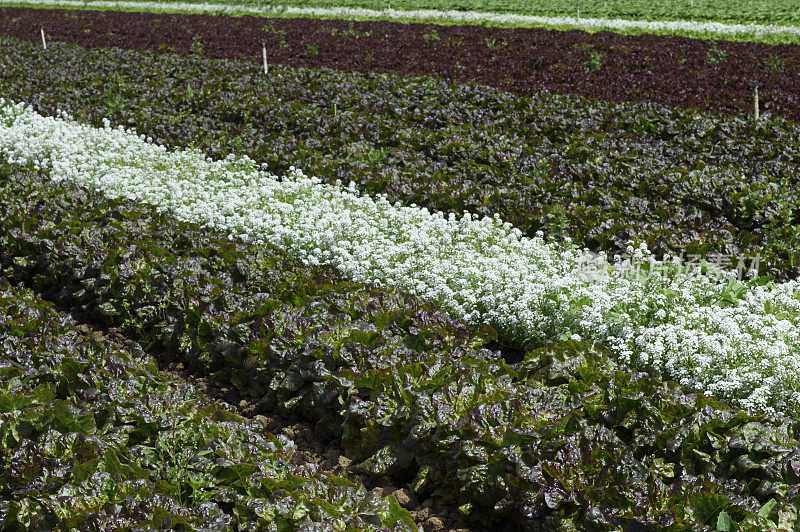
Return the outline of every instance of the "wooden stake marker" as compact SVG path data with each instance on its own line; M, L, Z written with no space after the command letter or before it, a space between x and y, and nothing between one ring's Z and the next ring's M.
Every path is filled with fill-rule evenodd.
M47 50L47 45L43 28L40 28L42 44L43 44L43 49L46 50Z
M757 85L754 89L754 112L755 120L759 120L759 100L758 87Z
M267 53L266 52L266 42L262 40L262 50L263 66L264 74L267 75L268 73Z
M756 121L759 120L760 114L759 95L758 91L762 83L755 81L750 83L753 89L754 99L754 118Z

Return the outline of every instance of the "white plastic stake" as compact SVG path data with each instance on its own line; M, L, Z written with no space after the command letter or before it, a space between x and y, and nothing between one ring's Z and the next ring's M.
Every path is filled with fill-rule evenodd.
M40 28L43 47L44 50L47 50L47 45L43 28Z
M759 120L759 102L758 85L754 85L754 116L756 121Z
M267 60L266 45L264 41L262 41L262 53L263 63L264 75L268 74L268 65Z

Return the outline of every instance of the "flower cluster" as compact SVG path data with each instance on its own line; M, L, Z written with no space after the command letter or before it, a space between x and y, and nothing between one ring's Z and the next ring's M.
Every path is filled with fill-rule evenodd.
M546 242L542 233L531 239L500 219L441 213L359 194L354 188L326 185L294 168L281 178L269 174L247 157L213 161L196 150L172 152L122 128L94 128L75 123L65 116L44 118L25 106L0 100L0 155L11 162L45 168L54 180L68 179L115 197L125 197L157 205L184 220L205 224L252 243L270 243L283 247L311 264L330 263L355 280L396 287L437 302L468 323L490 322L508 339L532 348L564 337L606 343L625 364L652 369L667 377L745 407L796 413L800 404L800 291L796 282L761 286L737 280L735 271L722 276L670 275L631 276L618 259L590 253L567 242ZM631 249L627 253L635 260L646 264L649 254L646 248ZM591 265L593 276L585 276L586 265Z

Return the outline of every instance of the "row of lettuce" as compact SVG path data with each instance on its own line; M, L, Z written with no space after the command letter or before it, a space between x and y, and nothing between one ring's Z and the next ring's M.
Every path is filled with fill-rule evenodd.
M771 116L758 122L736 117L720 117L644 104L613 105L545 93L523 98L476 85L449 85L431 78L406 79L393 75L348 73L272 66L267 77L252 63L109 49L88 49L56 43L44 54L33 44L6 38L0 39L0 90L5 97L34 104L41 113L52 114L59 108L98 126L103 118L137 129L162 144L176 147L195 146L212 156L247 155L278 173L294 165L326 182L354 182L363 192L386 194L390 200L421 204L435 210L482 215L498 214L531 237L538 229L556 240L566 236L596 251L624 252L630 240L646 243L654 252L706 256L716 254L729 262L737 256L758 257L761 273L784 278L796 276L800 265L800 212L796 172L800 154L800 137L796 125Z
M466 516L486 522L510 518L526 527L561 521L601 527L638 523L692 528L704 525L760 529L794 523L799 464L794 453L796 422L735 411L700 394L660 382L659 373L747 406L796 415L797 290L794 283L762 286L686 276L666 267L673 277L629 278L621 266L568 246L528 237L497 220L439 214L360 196L351 189L323 185L295 171L278 180L246 158L214 162L196 151L170 152L122 130L94 129L59 119L45 119L28 109L5 103L2 110L0 151L12 165L33 167L43 176L5 172L1 263L5 273L108 324L124 326L148 347L177 350L186 360L252 394L266 407L317 418L337 434L365 471L410 479L419 491L459 505ZM528 348L523 362L513 367L480 346L495 333L482 322L494 323L502 338ZM380 285L392 284L440 304L468 325L462 325L434 307ZM105 193L150 202L155 208L111 199L74 187L73 181ZM650 377L616 367L616 360L648 370ZM332 269L312 263L331 263L347 276L372 284L353 284ZM305 265L270 246L272 242L304 258ZM219 235L180 221L189 220L220 229ZM582 341L603 340L611 352Z
M59 117L43 117L24 105L0 101L0 153L11 162L48 170L52 180L71 180L110 195L145 201L184 220L208 226L256 245L273 244L288 251L308 264L330 264L352 280L397 288L438 304L472 327L488 323L500 333L500 340L529 350L563 338L607 344L622 363L659 374L739 406L796 416L800 405L800 293L796 281L762 284L735 280L732 270L717 277L684 270L679 264L651 262L646 248L631 249L633 261L611 261L565 243L547 242L539 235L531 239L499 218L460 216L393 204L381 196L377 200L349 188L324 184L293 169L281 179L268 173L248 158L228 157L217 162L194 150L171 151L119 127L96 128Z
M299 16L389 20L393 19L475 24L486 23L526 27L555 26L617 30L640 27L651 30L660 30L667 33L690 29L697 33L712 32L724 35L744 33L749 26L756 26L750 30L756 37L784 31L791 33L800 32L795 28L800 22L800 17L792 0L774 0L770 2L755 2L748 0L709 1L695 4L679 0L666 0L653 5L629 0L589 0L577 5L569 0L532 1L524 4L507 0L425 0L397 0L391 5L379 0L300 0L260 2L256 0L216 0L212 2L165 2L161 0L105 3L89 1L82 3L77 0L36 0L28 2L13 2L49 6L80 7L97 9L120 8L147 10L167 9L171 12L206 13L233 13L271 15L280 14Z
M0 361L0 530L130 530L134 529L189 530L265 530L294 529L314 523L336 530L417 530L410 516L392 497L382 499L358 485L330 475L298 459L295 444L286 437L269 434L258 420L249 422L202 397L192 386L162 378L152 358L135 345L122 346L77 330L77 324L26 289L11 285L0 277L0 343L3 355ZM3 187L9 177L3 172Z
M790 419L732 409L702 394L617 365L607 349L571 340L530 351L514 368L482 346L492 335L489 329L462 326L440 309L408 295L345 280L332 268L305 265L271 245L250 245L178 219L156 207L104 195L38 171L25 171L17 164L0 171L0 263L4 277L20 282L108 327L121 327L149 350L166 350L218 380L232 383L267 409L317 420L336 434L363 471L407 480L417 492L458 506L467 517L491 526L511 520L524 529L566 526L607 529L641 524L678 530L795 528L800 518L800 426ZM210 521L218 508L231 510L241 524L252 506L263 521L321 519L326 511L355 529L399 514L392 501L371 500L345 482L329 491L319 474L301 482L303 468L291 461L286 488L278 476L287 444L226 413L199 405L196 395L158 380L147 357L100 349L76 350L69 321L53 323L51 310L24 292L2 289L7 315L2 332L15 360L4 365L3 425L4 465L5 525L47 498L44 489L56 490L79 516L81 495L91 496L89 504L106 504L94 519L123 519L131 502L123 502L126 486L137 486L157 526L168 526L161 508L183 498L185 510L175 511L188 521L205 510ZM66 355L50 337L57 334L66 339ZM149 489L167 496L148 506ZM183 460L169 458L179 442Z
M753 114L753 82L763 83L759 90L761 114L772 113L797 121L800 117L797 95L800 91L800 57L795 46L772 46L764 44L665 37L653 35L625 36L609 32L561 31L517 28L505 29L474 25L411 24L385 21L353 21L317 18L240 16L23 8L0 7L0 35L41 43L39 28L44 28L49 41L67 42L90 47L117 47L155 52L171 51L182 55L199 52L210 57L262 62L260 42L265 42L268 63L361 72L392 72L405 75L430 75L460 83L472 81L525 96L546 89L559 93L578 94L614 102L648 102L683 108L698 108L725 114ZM660 33L659 23L641 23ZM687 30L697 23L680 23Z

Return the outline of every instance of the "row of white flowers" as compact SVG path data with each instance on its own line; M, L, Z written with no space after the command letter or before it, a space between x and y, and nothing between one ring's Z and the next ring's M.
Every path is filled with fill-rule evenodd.
M633 278L618 264L565 243L545 242L541 235L530 239L499 219L430 212L423 207L392 205L385 199L359 195L354 189L325 185L295 169L279 180L245 157L213 161L197 151L170 151L121 128L92 128L63 117L42 117L27 107L0 100L0 156L15 163L30 164L49 170L52 180L71 180L115 197L126 197L154 204L182 219L205 224L251 242L277 244L311 264L330 263L355 280L392 285L444 305L449 311L471 323L489 322L504 333L534 344L564 337L604 342L624 361L636 367L652 366L661 370L666 376L742 406L800 414L800 290L795 282L747 289L735 305L723 308L715 303L727 281L698 276ZM648 251L639 248L632 253L642 258Z
M766 25L750 23L743 24L688 20L660 21L596 18L574 17L552 17L490 12L447 10L399 10L388 8L384 10L360 8L336 7L301 7L285 5L261 6L209 3L159 2L115 0L0 0L0 4L16 4L98 8L114 8L176 11L181 12L208 12L215 13L238 12L261 14L284 13L290 15L313 16L361 17L385 19L403 19L442 20L471 23L487 22L528 26L579 27L590 29L625 30L639 30L649 32L694 32L730 35L742 34L758 36L788 34L786 35L800 35L800 26Z

